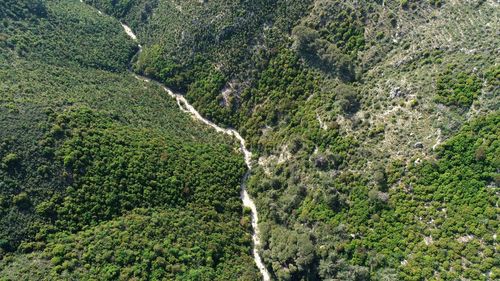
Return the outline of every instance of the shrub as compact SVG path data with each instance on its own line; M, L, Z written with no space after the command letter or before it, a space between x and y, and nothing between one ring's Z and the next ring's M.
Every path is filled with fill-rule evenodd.
M344 113L349 114L355 113L359 108L360 104L356 89L352 86L347 84L339 84L335 89L336 97L338 103L344 112Z
M453 66L449 66L446 71L438 76L437 83L437 94L436 101L447 105L451 105L459 107L470 107L475 99L480 93L482 86L481 80L474 74L469 74L462 72L457 73L453 70Z
M17 167L20 163L20 158L17 154L13 153L8 153L3 159L3 163L8 169L12 169Z
M31 202L29 197L27 193L25 192L21 192L13 197L13 203L17 206L22 209L26 209L30 207L31 206Z

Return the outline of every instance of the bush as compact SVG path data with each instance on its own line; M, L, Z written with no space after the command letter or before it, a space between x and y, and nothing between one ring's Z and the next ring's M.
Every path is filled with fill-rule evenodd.
M347 84L339 84L335 89L336 98L337 102L340 106L344 113L348 114L352 114L356 112L359 108L360 104L356 89L352 86Z
M13 169L19 166L19 165L21 161L19 156L15 153L9 153L4 157L2 161L4 166L8 168L9 169Z
M438 76L437 83L437 93L436 101L447 105L451 105L459 107L470 107L480 93L482 86L481 80L474 74L467 74L463 72L457 72L453 71L454 66L449 66L446 71Z
M26 192L22 192L18 194L14 196L13 195L13 200L12 200L15 205L21 209L27 209L31 206L31 202L29 197L27 193Z

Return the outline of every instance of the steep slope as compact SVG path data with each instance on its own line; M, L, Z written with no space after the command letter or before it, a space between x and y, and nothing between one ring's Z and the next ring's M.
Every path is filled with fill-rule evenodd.
M125 1L92 0L86 1L132 25L144 47L134 66L135 70L164 82L177 90L185 92L187 99L205 116L219 124L236 127L249 144L260 165L253 170L248 187L261 214L261 234L263 259L274 278L280 280L491 280L498 278L498 144L499 72L497 47L500 9L495 1L343 1L327 0L305 1L151 1L147 0Z
M101 280L131 279L228 280L255 280L259 275L251 256L250 216L242 211L240 197L240 183L246 169L238 144L195 121L179 110L176 103L158 85L137 80L127 69L138 47L127 36L117 20L103 14L79 1L47 1L27 0L0 2L2 19L0 36L0 280L49 280L97 278Z

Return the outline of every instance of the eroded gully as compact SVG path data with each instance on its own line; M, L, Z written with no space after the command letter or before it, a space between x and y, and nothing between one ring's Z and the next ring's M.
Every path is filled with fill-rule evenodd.
M241 150L244 156L245 162L248 168L248 169L241 183L241 192L240 196L244 207L251 209L251 222L253 231L252 235L253 245L253 258L261 274L264 281L270 281L270 275L263 263L260 255L258 251L260 244L260 240L258 224L258 212L255 203L249 195L246 188L246 183L247 179L250 174L252 166L251 160L252 158L252 154L246 147L246 141L235 129L223 128L206 119L187 101L183 95L175 93L166 87L162 85L165 92L173 98L175 98L180 109L184 112L189 114L195 118L216 130L217 132L226 134L234 137L239 141ZM122 23L123 28L129 37L135 41L137 41L137 37L129 27ZM151 82L151 79L138 75L134 75L138 79L147 82ZM139 52L143 49L139 44Z

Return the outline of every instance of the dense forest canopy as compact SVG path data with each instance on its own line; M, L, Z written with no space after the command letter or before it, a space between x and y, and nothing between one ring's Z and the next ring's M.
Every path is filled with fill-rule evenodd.
M128 70L130 61L138 49L137 44L128 38L118 21L78 1L36 1L26 0L1 2L2 21L0 31L0 280L90 280L144 279L193 280L256 280L258 273L251 257L250 217L242 208L239 196L241 179L247 170L237 144L196 122L185 115L159 85L138 80Z
M238 130L255 156L247 185L259 211L260 253L272 280L495 280L500 278L499 229L499 112L500 62L497 55L500 8L494 1L338 0L204 0L108 0L60 1L21 0L0 2L0 125L0 280L36 279L179 280L261 280L252 258L251 226L248 210L242 209L239 197L240 184L246 169L235 143L185 116L155 82L147 84L134 78L133 72L155 80L184 95L201 114L217 124ZM127 24L136 32L138 43L128 39L119 22Z

